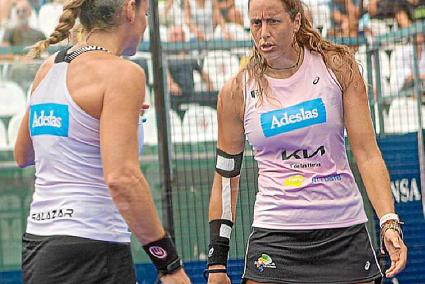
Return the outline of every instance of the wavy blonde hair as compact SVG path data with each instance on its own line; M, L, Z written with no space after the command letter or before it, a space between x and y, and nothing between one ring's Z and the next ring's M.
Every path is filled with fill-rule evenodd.
M285 7L292 21L294 21L298 13L301 15L300 29L296 32L295 37L296 44L302 48L305 47L310 50L320 54L328 68L330 67L329 57L325 55L328 52L333 52L337 57L333 59L333 63L340 66L346 62L349 66L351 79L353 75L353 67L356 63L353 52L350 48L344 45L338 45L322 38L318 32L313 27L306 15L303 3L299 0L280 0ZM246 66L242 69L240 74L247 71L249 76L249 80L254 80L259 90L260 102L263 100L263 92L268 89L268 84L264 76L268 66L267 60L262 56L256 46L254 45L253 49ZM253 0L249 0L248 8L250 6L250 2Z
M52 34L45 40L40 41L33 46L31 48L29 55L34 58L39 57L49 46L70 38L71 33L76 23L77 18L80 18L81 25L85 33L89 33L95 30L108 30L118 25L120 21L120 12L126 0L69 0L64 3L63 12L59 19L59 22ZM141 2L147 0L136 0L136 5L139 6Z

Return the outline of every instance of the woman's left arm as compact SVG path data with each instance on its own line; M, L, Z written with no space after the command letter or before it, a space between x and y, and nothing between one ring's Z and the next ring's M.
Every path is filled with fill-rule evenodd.
M395 212L394 206L394 202L391 195L389 174L377 144L369 110L368 99L365 83L361 75L357 64L353 64L352 78L344 80L343 87L343 97L344 121L353 154L358 167L369 198L375 211L379 218ZM392 227L385 225L381 226L383 241L391 259L391 266L386 272L386 277L393 277L404 269L407 261L407 249L397 231ZM344 72L345 75L351 72Z
M32 141L30 134L29 125L29 107L28 107L22 120L19 128L17 138L15 143L14 152L14 158L18 166L22 168L29 166L34 165L35 161L34 151ZM53 55L44 62L40 67L34 79L32 86L31 95L38 86L53 65L55 56Z
M380 151L377 144L369 110L368 99L365 84L357 66L354 66L352 81L346 84L343 95L344 121L352 151L358 167L369 198L379 218L389 213L394 213L394 203L391 195L390 186L390 180L388 172Z

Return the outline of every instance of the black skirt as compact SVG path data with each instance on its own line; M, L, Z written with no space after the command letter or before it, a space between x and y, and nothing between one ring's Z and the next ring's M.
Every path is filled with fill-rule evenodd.
M28 284L90 284L94 283L111 284L129 284L136 283L130 244L109 242L94 240L71 236L38 236L25 233L23 237L22 256L22 265L23 283Z
M382 274L368 233L365 224L361 224L346 228L311 230L273 230L254 227L248 241L243 279L244 283L247 279L262 283L295 283L299 284L308 283L344 284L369 282L381 278Z

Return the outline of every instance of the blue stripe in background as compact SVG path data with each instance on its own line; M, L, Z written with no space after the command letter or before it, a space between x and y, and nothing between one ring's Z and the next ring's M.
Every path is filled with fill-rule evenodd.
M185 269L193 284L203 284L207 283L202 276L203 272L206 267L206 261L195 261L191 262L184 262ZM138 284L154 284L157 276L154 266L151 264L136 264L135 267L137 278ZM229 260L228 265L229 275L233 284L241 283L241 279L243 271L244 263L245 262L241 259L237 260ZM22 284L21 276L22 277L21 271L11 271L9 272L0 272L0 284Z

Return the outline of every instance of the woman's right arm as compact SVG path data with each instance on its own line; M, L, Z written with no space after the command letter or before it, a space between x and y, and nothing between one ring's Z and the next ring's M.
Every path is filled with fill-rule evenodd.
M218 152L231 156L240 155L240 159L244 149L245 138L243 122L244 102L241 84L236 78L230 81L224 86L219 95L217 104L218 122ZM229 212L231 212L231 222L235 223L236 208L239 185L239 175L234 176L229 178L224 176L216 171L215 174L210 198L209 209L210 233L209 270L220 269L226 269L224 263L216 264L221 262L214 254L222 254L216 249L222 247L222 241L229 242L220 234L214 234L213 223L220 224L226 228L226 222L228 225ZM230 283L230 281L225 273L211 273L208 279L208 283ZM217 164L216 168L225 168L225 166ZM230 190L226 187L230 182ZM228 205L232 208L223 208ZM228 233L228 238L230 241L230 233ZM236 166L236 161L232 164ZM227 250L225 253L227 259ZM217 244L216 248L213 247Z
M138 154L137 129L138 129L139 114L143 104L145 91L145 76L143 70L136 65L123 61L116 64L120 66L114 66L114 73L108 77L106 89L104 95L102 112L100 118L100 131L101 153L105 180L109 188L112 199L134 235L143 245L148 254L157 267L156 261L163 263L168 270L172 263L177 264L178 257L170 247L169 241L166 246L161 240L165 239L165 232L160 222L148 184L140 169ZM174 273L166 275L161 279L163 283L189 283L189 280L183 270L179 269ZM162 247L167 253L165 258L155 255L146 245L154 247Z
M145 76L142 70L131 64L120 62L121 66L115 68L121 73L110 76L104 95L102 112L100 118L100 136L102 160L105 180L110 190L113 200L120 212L139 241L144 244L157 240L163 237L165 233L160 223L148 185L139 167L137 136L138 117L144 100L145 86ZM126 78L124 83L121 78Z

